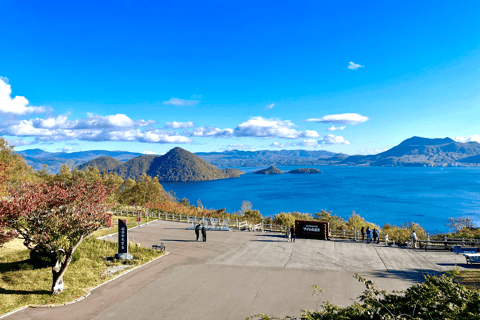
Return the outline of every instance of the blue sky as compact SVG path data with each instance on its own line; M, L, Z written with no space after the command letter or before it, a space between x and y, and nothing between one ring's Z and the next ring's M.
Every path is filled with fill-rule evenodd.
M452 137L459 141L480 140L480 2L476 1L290 1L130 1L126 0L84 1L43 1L1 0L0 23L3 31L0 35L0 134L20 150L38 148L53 152L98 149L164 153L176 146L192 151L308 149L358 154L379 153L414 135L432 138Z

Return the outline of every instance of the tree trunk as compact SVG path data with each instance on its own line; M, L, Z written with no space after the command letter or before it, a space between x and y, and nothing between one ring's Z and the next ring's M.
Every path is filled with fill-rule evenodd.
M62 264L62 259L56 255L55 264L52 268L53 281L52 288L52 294L58 294L64 292L64 285L63 276L72 259L74 252L83 240L84 236L82 235L79 240L71 250L71 251L66 252L64 261Z
M62 265L61 261L57 259L55 264L52 268L53 281L52 288L52 294L59 294L63 292L64 291L64 287L63 276L64 272L62 272Z

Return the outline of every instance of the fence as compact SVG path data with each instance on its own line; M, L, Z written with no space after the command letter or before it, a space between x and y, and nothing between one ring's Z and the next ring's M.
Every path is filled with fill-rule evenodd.
M257 224L249 223L248 221L244 221L227 219L209 218L185 215L174 213L160 213L162 212L148 214L144 212L139 213L144 217L154 217L160 220L180 222L191 223L194 228L197 223L211 226L215 229L218 225L218 228L233 228L238 230L261 231L279 232L282 233L286 232L287 228L286 226L280 225L269 224L262 222ZM330 230L330 237L334 238L351 239L355 241L361 240L361 233L355 229L353 231L341 230ZM114 210L111 212L116 215L135 216L137 215L138 211ZM379 234L379 241L384 242L388 242L388 234Z
M140 214L144 217L156 218L160 220L180 222L190 223L194 226L195 224L200 223L220 228L224 227L233 228L238 230L261 231L282 232L286 232L286 226L270 224L267 224L263 222L256 224L250 223L247 221L242 221L238 219L234 220L228 219L208 218L204 217L191 216L174 213L164 213L160 212L147 214L147 213L141 211ZM125 210L112 210L111 213L122 216L136 216L139 211Z
M353 231L343 230L330 230L330 238L334 238L351 239L354 241L357 241L362 240L362 236L360 231L359 233L355 227ZM383 242L387 244L389 240L388 238L388 234L384 233L379 233L379 234L378 238L379 242ZM365 241L366 239L366 234L365 236ZM373 242L373 237L372 240Z

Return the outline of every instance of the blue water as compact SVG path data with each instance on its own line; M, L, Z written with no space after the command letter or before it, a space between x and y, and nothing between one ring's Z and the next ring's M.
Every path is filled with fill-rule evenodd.
M458 217L463 216L471 218L478 226L480 222L480 168L432 167L407 168L403 167L355 167L317 166L323 174L298 174L258 175L250 173L262 168L239 168L248 173L238 178L200 182L178 183L163 183L165 190L174 192L177 199L188 198L194 206L200 198L204 207L216 209L225 208L230 213L239 210L243 199L252 202L253 208L259 210L265 216L272 216L281 212L291 212L295 211L313 213L324 209L347 219L354 211L369 221L382 226L386 223L397 225L410 221L419 223L429 232L443 232L448 231L446 224L449 217ZM298 166L278 167L284 171L294 170Z

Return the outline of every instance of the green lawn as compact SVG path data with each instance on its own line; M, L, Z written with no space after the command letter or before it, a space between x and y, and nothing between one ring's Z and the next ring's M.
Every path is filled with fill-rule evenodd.
M60 304L72 301L83 296L92 288L114 277L119 274L107 276L106 271L109 266L125 263L105 258L112 257L118 252L117 244L112 242L100 240L90 237L83 242L75 252L73 259L64 277L65 290L62 294L51 296L52 276L51 268L36 264L29 259L29 250L22 246L21 240L15 240L12 244L8 243L4 248L0 249L0 315L28 305ZM131 244L128 251L133 255L134 260L126 262L134 266L140 265L152 260L165 253L137 246Z

